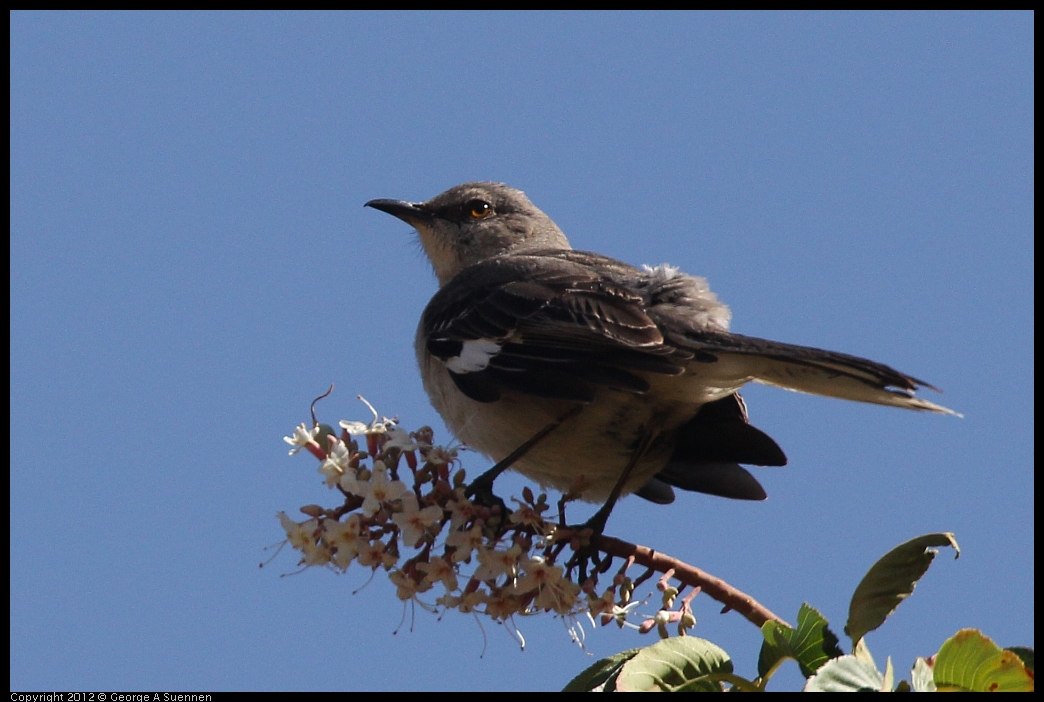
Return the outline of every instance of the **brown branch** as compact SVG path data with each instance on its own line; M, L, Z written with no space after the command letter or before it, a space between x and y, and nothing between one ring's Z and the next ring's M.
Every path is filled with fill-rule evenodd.
M725 605L723 612L734 610L759 627L768 621L777 621L788 626L786 622L747 594L735 588L724 581L688 564L643 546L632 544L613 537L603 535L592 538L592 546L609 555L625 559L633 557L635 563L662 573L674 568L674 578L683 583L695 588L701 588L702 592Z

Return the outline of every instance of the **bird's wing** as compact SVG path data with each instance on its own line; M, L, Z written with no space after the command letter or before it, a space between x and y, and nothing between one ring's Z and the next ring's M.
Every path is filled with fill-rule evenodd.
M575 258L575 251L561 257L543 252L534 255L516 254L497 257L468 268L441 289L430 302L422 318L422 334L428 351L445 363L459 389L473 399L486 402L498 400L502 389L550 398L587 402L593 399L596 386L605 386L632 393L645 393L650 385L638 372L680 375L693 353L667 346L658 325L648 317L642 296Z
M558 399L590 402L598 385L635 393L647 392L650 384L640 373L679 375L687 372L714 386L737 388L749 381L830 397L949 414L956 412L915 396L917 389L933 386L878 362L846 354L738 335L708 321L708 300L718 305L701 280L665 268L644 273L610 258L579 251L542 251L494 257L464 270L434 296L421 321L428 351L445 362L457 386L472 399L488 402L498 400L502 389Z

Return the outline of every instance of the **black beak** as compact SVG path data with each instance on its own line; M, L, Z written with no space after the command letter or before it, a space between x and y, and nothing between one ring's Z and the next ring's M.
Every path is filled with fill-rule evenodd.
M367 202L364 206L371 207L392 215L412 225L416 223L430 221L432 217L431 213L421 204L389 199L376 199Z

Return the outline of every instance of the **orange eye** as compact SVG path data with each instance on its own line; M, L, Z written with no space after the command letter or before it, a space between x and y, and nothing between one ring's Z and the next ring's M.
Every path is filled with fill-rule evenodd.
M470 216L475 219L481 219L493 214L493 210L490 204L482 200L477 199L468 203L466 207Z

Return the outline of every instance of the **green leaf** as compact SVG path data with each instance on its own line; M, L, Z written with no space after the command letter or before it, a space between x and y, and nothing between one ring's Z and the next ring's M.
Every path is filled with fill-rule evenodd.
M937 553L931 546L952 546L959 558L959 548L952 533L936 533L923 535L898 546L890 551L873 565L856 588L851 601L849 615L845 630L855 644L867 633L878 628L906 597L912 594L916 583L927 570Z
M1029 672L1016 652L1001 649L990 639L975 629L963 629L945 642L936 655L933 679L939 689L975 691L1033 691L1033 675Z
M621 691L672 691L684 686L687 690L720 691L724 688L719 681L700 679L712 674L731 674L733 670L732 662L724 650L710 642L696 637L684 636L660 641L644 649L625 663L616 680L616 690Z
M885 678L874 666L851 655L832 659L823 665L816 674L809 678L804 688L804 692L873 692L885 690L884 684Z
M762 646L758 663L758 675L763 678L784 658L793 658L798 662L803 676L809 677L828 660L843 655L836 636L829 628L827 620L816 610L806 603L799 609L797 629L793 629L781 623L773 621L767 622L762 626L762 632L765 640Z
M618 672L622 665L644 649L634 648L602 659L587 668L567 684L562 692L585 692L592 691L608 682L612 683L612 679ZM607 687L616 687L612 684Z

